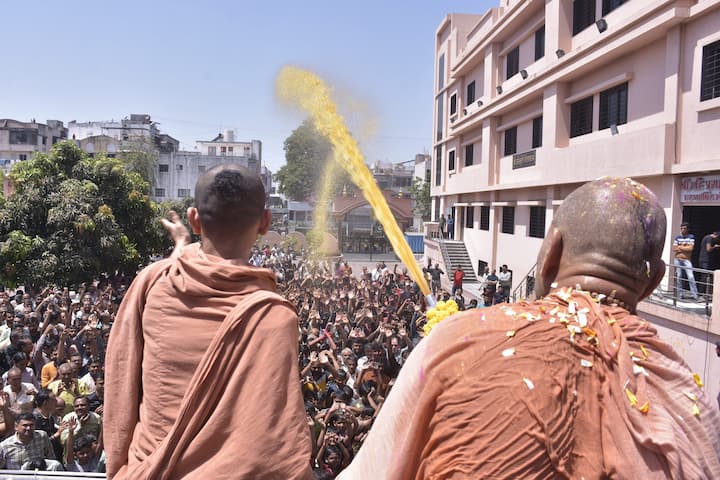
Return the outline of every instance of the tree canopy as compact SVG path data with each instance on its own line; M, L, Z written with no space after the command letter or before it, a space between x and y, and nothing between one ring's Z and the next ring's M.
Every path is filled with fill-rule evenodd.
M412 197L414 201L413 212L421 217L425 221L429 220L431 215L431 206L430 183L425 181L419 177L414 177L413 182L409 189Z
M14 191L0 206L0 281L9 285L24 283L38 286L50 284L77 285L103 274L119 272L133 274L148 261L151 255L160 252L168 242L158 220L161 209L149 199L149 184L140 174L126 169L122 161L101 155L90 158L71 142L60 142L52 147L48 154L39 153L29 160L17 163L10 173Z
M332 154L332 148L328 140L316 130L311 120L305 120L299 127L294 130L284 143L284 147L286 162L275 174L275 179L278 183L278 190L292 200L305 201L319 190L319 184L326 163ZM347 177L343 169L336 169L338 176L335 180L335 190L339 191L347 182Z

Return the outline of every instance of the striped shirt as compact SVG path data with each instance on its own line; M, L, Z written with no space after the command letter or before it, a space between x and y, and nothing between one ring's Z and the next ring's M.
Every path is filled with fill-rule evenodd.
M22 443L18 438L16 434L0 442L0 468L15 470L19 470L23 464L29 461L38 461L44 459L55 459L55 455L47 433L38 430L34 431L32 440L27 444Z

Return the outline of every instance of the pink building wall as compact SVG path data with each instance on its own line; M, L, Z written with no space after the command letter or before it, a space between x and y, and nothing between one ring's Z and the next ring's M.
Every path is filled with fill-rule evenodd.
M555 207L578 185L601 176L631 176L651 187L663 203L669 222L663 259L672 264L671 242L684 218L692 216L699 229L720 228L720 196L715 200L682 200L682 179L688 177L715 178L720 175L720 97L700 102L700 83L703 47L720 40L720 3L716 0L629 0L603 17L608 29L602 32L593 24L573 36L573 1L502 0L498 7L480 15L448 16L436 33L436 66L440 52L446 53L444 90L434 89L435 101L442 96L446 113L439 119L443 134L439 141L433 128L432 195L438 212L448 213L457 203L457 215L465 215L466 208L475 208L473 228L458 228L456 237L464 239L474 268L480 259L495 267L506 262L517 275L523 275L534 265L541 240L528 235L531 206L546 206L545 228L549 228ZM618 125L616 131L599 129L600 92L627 83L627 123ZM592 132L571 138L570 112L572 103L592 95ZM518 156L504 156L504 133L517 126L517 154L528 153L528 165L517 165ZM507 54L518 45L520 54L519 68L527 71L526 79L519 74L506 79ZM515 205L515 232L511 235L500 233L503 205ZM541 114L543 119L542 146L532 150L532 119ZM545 25L545 55L534 61L535 32ZM479 230L480 204L491 206L490 231ZM476 103L465 107L466 85L476 80ZM474 165L464 167L464 147L474 144ZM451 119L447 113L451 93L458 97L458 113ZM448 152L455 149L455 169L448 171ZM602 17L602 0L596 0L596 20ZM442 159L435 158L438 147L442 147ZM720 340L720 327L711 339Z

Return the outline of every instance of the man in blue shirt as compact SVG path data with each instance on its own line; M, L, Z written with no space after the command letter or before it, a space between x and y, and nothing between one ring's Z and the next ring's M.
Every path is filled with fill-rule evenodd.
M681 274L684 271L690 287L691 297L696 300L698 299L698 292L692 268L691 258L694 247L695 241L694 235L689 233L689 223L682 223L680 227L680 235L676 236L673 242L672 250L676 256L674 262L676 269L676 282L678 290L681 290Z

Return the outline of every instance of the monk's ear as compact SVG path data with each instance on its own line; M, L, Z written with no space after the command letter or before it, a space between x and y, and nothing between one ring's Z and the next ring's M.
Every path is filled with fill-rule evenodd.
M666 269L665 263L660 259L658 259L652 263L649 263L649 281L646 287L639 300L641 300L649 296L661 282L664 276Z
M544 241L538 258L537 271L536 292L539 296L543 296L549 292L551 284L556 280L559 269L562 256L563 246L562 235L558 229L553 227L550 230Z
M201 234L202 230L199 213L196 207L189 207L187 210L187 218L190 225L194 234L199 235Z
M258 228L258 235L265 235L269 229L272 221L272 213L269 209L265 209L261 217L260 222Z

